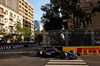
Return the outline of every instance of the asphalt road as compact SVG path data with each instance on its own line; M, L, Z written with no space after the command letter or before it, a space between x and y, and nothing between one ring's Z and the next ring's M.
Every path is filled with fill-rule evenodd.
M35 47L21 48L17 49L7 50L0 51L0 66L45 66L47 63L47 61L48 63L51 58L45 58L37 57L36 54L37 49L41 47L42 46L33 46ZM100 55L82 55L81 58L82 59L86 62L87 65L92 66L100 66Z
M96 54L98 55L95 54L93 55L82 55L81 59L82 58L89 66L100 66L100 54Z
M48 60L50 58L45 58L37 57L36 55L36 51L40 46L37 47L36 45L35 47L21 48L17 49L7 50L0 51L0 66L44 66Z

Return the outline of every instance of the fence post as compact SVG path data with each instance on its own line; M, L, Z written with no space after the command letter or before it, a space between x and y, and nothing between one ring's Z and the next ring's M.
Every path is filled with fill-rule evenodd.
M95 40L94 33L94 29L91 30L91 34L92 46L96 45L95 44Z
M68 30L65 31L66 37L66 46L70 45L68 43Z
M48 37L46 32L44 35L44 44L47 48L48 44L47 46L48 42L47 44L48 40Z

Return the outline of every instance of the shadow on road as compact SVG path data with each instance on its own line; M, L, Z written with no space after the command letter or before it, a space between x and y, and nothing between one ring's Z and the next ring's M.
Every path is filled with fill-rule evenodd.
M31 57L37 57L36 53L38 48L43 47L41 46L35 46L37 47L33 47L21 48L9 50L6 50L0 51L0 59L7 59L16 58L20 58L24 56Z

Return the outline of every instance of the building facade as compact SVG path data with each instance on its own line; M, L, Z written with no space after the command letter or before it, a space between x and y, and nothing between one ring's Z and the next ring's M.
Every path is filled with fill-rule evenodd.
M41 21L35 20L34 21L34 26L35 30L39 30L39 31L43 30L43 23L39 22Z
M27 27L32 33L32 36L34 36L34 16L33 12L34 8L27 0L0 0L0 4L1 3L13 10L19 13L23 16L23 27ZM33 37L32 38L33 40Z
M100 8L97 3L99 1L100 1L100 0L84 0L80 0L80 7L86 12L90 14L91 14L92 11L94 7L99 7ZM88 22L90 23L86 26L89 27L95 28L100 27L100 22L99 24L100 20L100 12L95 12L95 13L91 15L91 22Z
M14 11L2 4L0 4L0 37L3 37L2 33L3 34L7 34L5 33L10 34L16 34L17 32L16 33L17 29L15 27L15 26L17 23L21 23L21 27L23 27L23 16L20 14Z
M100 18L99 20L100 16L100 12L96 12L93 14L92 12L93 8L100 8L100 7L97 3L99 2L97 1L100 1L100 0L80 0L79 1L78 5L77 3L78 7L79 7L83 10L81 11L84 11L89 14L87 17L92 17L89 19L92 19L88 22L85 22L85 25L86 27L92 29L90 28L94 28L98 29L100 26L100 22L99 24ZM68 22L68 28L70 29L71 28L75 28L73 27L78 26L76 25L77 23L74 23ZM80 28L85 28L82 26L84 26L82 22L80 23L82 24L78 23L79 24L77 25L81 25ZM76 20L78 19L76 18L75 18ZM70 15L72 16L74 15ZM72 17L72 18L73 18L74 17Z

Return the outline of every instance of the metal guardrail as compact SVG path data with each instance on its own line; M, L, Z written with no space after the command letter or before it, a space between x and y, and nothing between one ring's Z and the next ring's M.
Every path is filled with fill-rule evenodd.
M31 47L37 45L34 43L1 43L0 46L0 50L4 50L11 49L20 48L27 47Z

